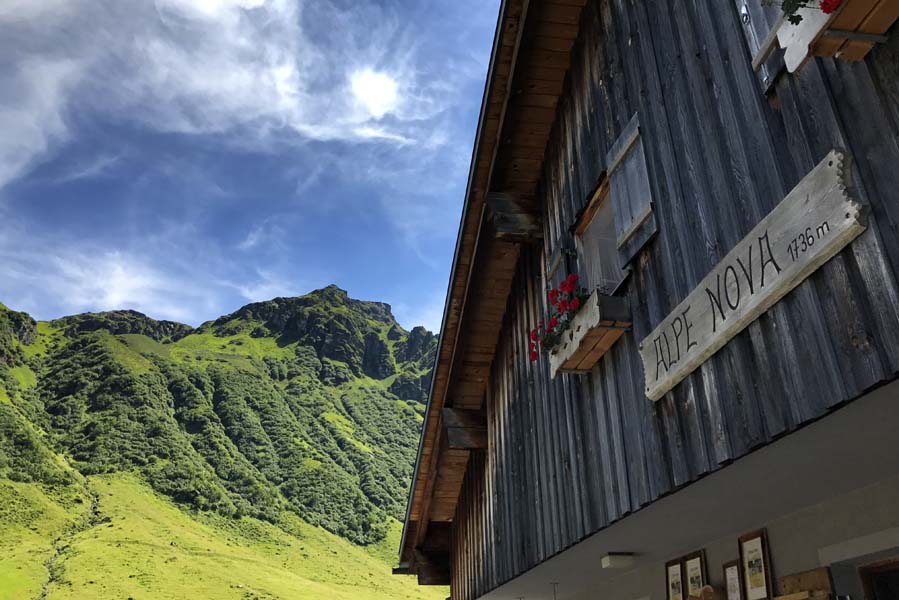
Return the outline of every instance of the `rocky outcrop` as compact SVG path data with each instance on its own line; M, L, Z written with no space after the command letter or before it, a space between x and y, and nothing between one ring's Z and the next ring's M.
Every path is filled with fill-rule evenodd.
M185 324L164 320L155 320L137 311L131 310L112 311L95 313L86 313L62 318L52 322L53 326L62 329L67 337L74 337L80 334L94 331L105 330L115 335L126 334L141 334L160 342L175 341L184 337L193 331L192 327Z
M400 398L417 401L422 403L426 402L429 391L430 379L430 375L418 375L403 373L398 375L389 388L390 392Z
M409 333L405 341L402 341L397 344L397 359L403 362L417 362L429 352L436 343L436 336L432 333L421 326L417 326Z
M365 337L362 369L365 374L375 379L385 379L395 373L395 365L389 348L386 342L381 339L377 333L373 332L369 332Z
M12 333L20 343L27 346L32 344L37 337L36 322L31 316L26 313L6 309L6 315Z

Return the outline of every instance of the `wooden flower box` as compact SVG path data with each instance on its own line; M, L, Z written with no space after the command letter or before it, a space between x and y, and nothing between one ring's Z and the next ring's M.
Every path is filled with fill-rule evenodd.
M840 8L829 15L816 8L799 9L803 21L795 25L785 22L776 30L779 44L785 51L784 58L788 71L794 72L801 68L811 56L828 57L856 61L862 60L875 44L887 41L884 36L899 16L899 2L895 0L844 0Z
M562 335L562 341L549 353L550 373L554 378L557 373L580 373L589 372L593 367L631 325L631 318L626 298L602 295L598 290L592 293L574 317L570 326Z

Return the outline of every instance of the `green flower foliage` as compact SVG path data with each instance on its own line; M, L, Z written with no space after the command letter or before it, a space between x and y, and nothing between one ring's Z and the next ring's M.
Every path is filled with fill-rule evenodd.
M286 510L358 544L374 544L385 537L387 516L402 517L437 339L421 327L407 333L398 326L386 304L353 300L333 285L300 298L282 298L254 304L195 329L175 323L155 321L132 311L79 315L37 325L29 316L0 307L0 476L24 481L59 482L66 472L55 462L58 452L82 475L136 471L156 490L188 508L233 517L250 516L278 524Z

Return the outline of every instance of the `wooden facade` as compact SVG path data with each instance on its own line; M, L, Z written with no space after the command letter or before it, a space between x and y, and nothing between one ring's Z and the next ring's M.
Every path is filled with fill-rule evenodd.
M794 75L781 69L766 86L755 71L738 4L716 0L558 0L503 4L484 110L499 106L498 123L482 116L466 208L443 327L442 343L400 557L406 572L426 572L415 564L433 523L450 523L447 572L454 600L476 599L610 524L890 380L899 373L899 35L892 33L859 63L816 57ZM647 400L638 345L748 233L834 148L852 157L846 180L853 196L867 207L867 229L856 239L656 402ZM571 228L607 171L607 153L637 114L657 231L629 262L630 272L615 294L628 299L632 326L586 375L550 374L548 360L528 361L528 332L546 313L546 290L570 272L587 270L588 257L571 252ZM480 209L486 191L511 194L539 219L543 234L510 241L496 237L488 212ZM486 413L487 449L448 449L439 411L449 406ZM495 135L486 163L482 139ZM563 266L549 274L555 256ZM513 47L507 64L501 50Z

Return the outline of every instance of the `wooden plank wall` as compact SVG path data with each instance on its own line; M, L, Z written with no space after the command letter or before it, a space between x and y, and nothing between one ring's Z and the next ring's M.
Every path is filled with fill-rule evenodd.
M733 2L671 0L593 0L585 7L568 77L546 156L541 191L545 214L545 245L522 250L486 397L490 449L469 468L454 523L453 599L464 600L478 597L610 523L857 396L899 371L899 300L896 285L899 248L899 34L857 64L817 58L797 76L780 77L773 98L761 97ZM852 192L871 206L872 215L866 232L656 404L644 399L642 369L636 345L695 285L834 146L854 155ZM640 254L625 289L633 310L634 326L587 376L548 377L548 361L528 362L527 333L545 311L543 268L603 170L605 153L637 110L641 124L660 234Z
M451 586L456 596L471 598L479 590L484 589L485 577L489 567L486 558L485 514L477 509L484 503L486 482L484 477L485 455L483 451L474 451L471 455L460 495L460 526L454 528L451 544L452 550Z

